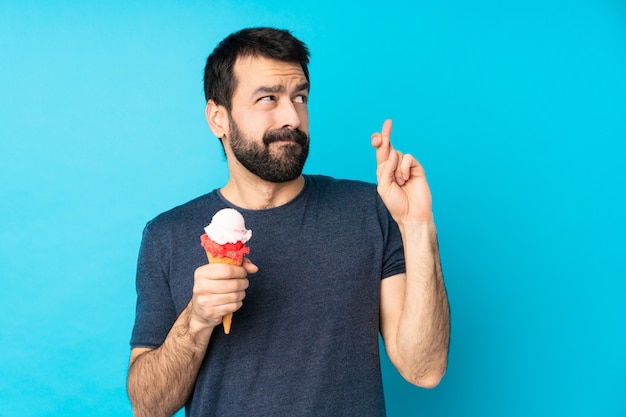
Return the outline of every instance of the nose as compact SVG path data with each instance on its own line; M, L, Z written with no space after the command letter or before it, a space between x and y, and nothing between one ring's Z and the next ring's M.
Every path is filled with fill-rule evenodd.
M300 127L301 123L301 117L296 106L292 101L288 99L281 100L278 110L277 121L281 128L287 128L296 129Z

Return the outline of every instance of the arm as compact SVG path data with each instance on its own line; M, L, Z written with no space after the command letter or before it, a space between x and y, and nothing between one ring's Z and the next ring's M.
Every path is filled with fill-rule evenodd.
M174 324L163 344L155 349L136 348L132 350L127 384L128 394L133 406L134 415L138 417L159 416L171 416L184 405L192 390L212 332L212 328L192 328L191 317L191 301Z
M245 259L243 266L217 264L205 265L195 270L193 294L191 301L181 313L162 344L156 349L138 348L132 349L127 384L127 388L135 416L140 417L149 417L170 416L184 405L192 391L214 327L220 324L223 316L240 308L248 286L247 273L256 273L257 267Z
M372 145L376 148L378 192L400 229L405 253L406 273L384 279L381 283L381 332L389 358L404 378L416 385L426 387L436 387L446 370L450 330L448 302L440 264L436 232L432 211L431 195L421 166L411 155L404 155L394 149L390 144L391 121L386 121L381 132L372 135Z

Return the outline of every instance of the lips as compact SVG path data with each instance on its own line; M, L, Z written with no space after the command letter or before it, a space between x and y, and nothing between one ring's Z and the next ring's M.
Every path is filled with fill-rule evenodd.
M295 143L300 145L305 146L308 141L308 137L306 133L298 129L281 129L279 130L275 130L267 131L263 137L263 141L266 146L268 146L272 143L278 142L291 143Z

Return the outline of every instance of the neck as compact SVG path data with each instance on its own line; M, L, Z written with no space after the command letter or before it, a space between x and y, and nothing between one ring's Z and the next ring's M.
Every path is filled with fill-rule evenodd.
M295 198L304 187L304 177L301 175L294 180L282 183L274 183L265 181L255 176L247 177L235 177L231 175L228 182L221 190L222 196L234 204L245 209L258 210L276 207L286 204Z

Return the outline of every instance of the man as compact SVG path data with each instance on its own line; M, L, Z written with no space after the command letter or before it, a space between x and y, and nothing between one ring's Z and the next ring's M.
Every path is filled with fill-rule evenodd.
M230 176L226 186L158 216L145 227L138 265L137 280L138 299L127 388L136 416L169 416L185 404L187 416L385 416L378 346L379 330L390 359L405 379L418 386L435 387L445 372L449 337L449 309L441 271L429 189L421 165L411 156L395 151L390 142L391 122L387 120L370 141L376 150L378 188L371 184L301 174L309 148L307 99L309 94L308 51L305 45L286 31L269 28L244 29L224 39L208 59L205 71L206 117L210 128L223 144ZM242 212L252 233L250 258L240 266L207 263L198 238L216 210L232 206ZM231 334L225 336L219 326L223 316L235 312Z

